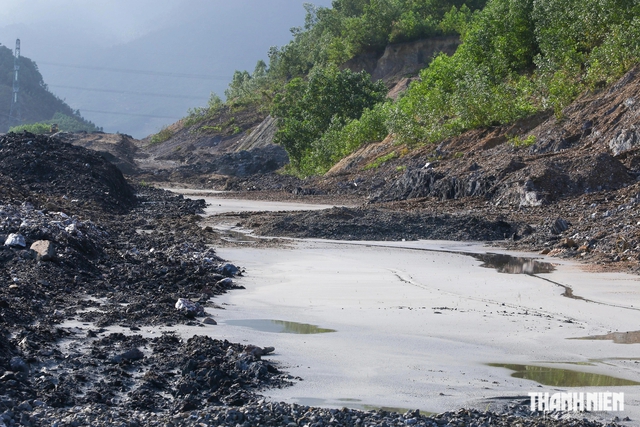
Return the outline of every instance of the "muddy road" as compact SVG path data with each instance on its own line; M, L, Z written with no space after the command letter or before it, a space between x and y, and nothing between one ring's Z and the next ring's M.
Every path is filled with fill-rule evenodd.
M441 425L449 423L468 425L512 425L515 419L524 426L601 425L598 420L574 422L564 413L559 420L530 413L526 402L510 400L496 412L463 409L430 417L413 411L330 409L264 399L265 390L297 386L305 378L294 373L294 366L279 359L288 347L277 348L267 338L256 345L238 336L236 344L222 337L222 313L230 309L219 297L227 292L243 293L254 273L243 258L225 260L217 248L225 243L222 234L202 221L206 203L143 185L131 185L113 165L96 153L44 136L10 134L0 137L0 233L4 244L0 249L2 284L0 291L0 424L34 426L122 425L127 426L234 425ZM267 271L254 264L255 272L263 272L268 283ZM229 248L246 243L225 242ZM588 331L600 334L602 328Z

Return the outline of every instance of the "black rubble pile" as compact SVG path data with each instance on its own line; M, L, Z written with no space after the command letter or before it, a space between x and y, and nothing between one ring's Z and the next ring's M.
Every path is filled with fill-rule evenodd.
M155 338L111 333L102 328L115 325L128 331L139 331L141 326L186 324L200 327L215 323L204 310L212 306L211 297L237 287L234 277L242 275L241 269L220 259L209 245L208 233L197 224L205 204L153 188L129 186L119 171L95 153L43 136L9 134L0 139L0 182L10 184L0 187L0 425L42 425L37 411L55 408L56 413L72 414L78 405L104 405L111 408L167 411L171 412L200 407L206 402L238 405L256 398L255 391L267 385L280 386L287 384L277 369L259 358L268 351L195 336L186 342L170 334Z
M75 206L84 209L100 209L110 212L123 213L135 203L135 196L132 189L118 169L112 164L93 152L44 135L34 135L26 132L18 134L11 133L0 137L0 181L4 185L0 197L4 199L21 199L48 210L60 210L64 207Z
M471 215L439 214L435 212L411 212L365 207L352 208L346 207L335 207L319 211L273 212L244 215L242 226L253 230L257 234L269 236L306 237L357 240L399 240L432 239L469 240L501 240L512 236L518 232L518 225L508 223L499 219L489 220L480 216Z
M11 363L16 366L4 372L4 400L5 410L11 410L11 401L15 406L26 399L40 400L46 408L70 408L81 405L101 405L107 408L118 408L143 411L178 413L215 405L240 406L258 399L256 392L267 387L281 387L291 384L288 375L282 373L272 364L260 358L273 350L231 343L197 335L185 341L171 332L155 338L145 338L140 335L126 335L121 333L101 334L92 333L85 339L66 337L72 344L66 353L41 346L27 336L20 341L28 341L20 357L14 357ZM70 333L79 334L79 329Z
M95 321L101 326L112 324L149 324L187 322L190 318L174 308L178 298L192 299L205 305L211 297L238 286L229 277L238 273L216 256L214 250L206 245L206 239L197 223L195 214L204 204L142 187L138 205L127 214L113 217L96 212L90 214L93 219L65 213L37 209L27 202L19 205L0 204L0 259L0 277L7 286L0 287L0 319L7 325L23 325L38 320L57 324L68 316L78 315L86 321Z
M190 426L227 426L231 427L272 426L334 426L338 427L355 426L386 427L399 426L434 427L450 426L465 427L603 427L604 424L586 419L579 420L559 414L551 414L544 416L522 417L494 412L463 409L431 416L421 414L417 411L408 411L403 414L381 410L363 411L345 408L339 409L320 408L291 404L258 400L240 407L218 406L209 406L202 409L170 414L158 411L127 411L101 404L88 404L84 406L75 406L66 411L44 405L39 401L34 401L33 405L26 401L11 415L34 425L81 426L158 426L167 427ZM606 427L618 427L631 424L611 422Z

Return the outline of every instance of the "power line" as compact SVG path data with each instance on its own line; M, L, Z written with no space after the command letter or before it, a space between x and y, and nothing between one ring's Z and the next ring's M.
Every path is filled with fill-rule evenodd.
M127 94L147 96L157 97L178 98L183 99L200 100L204 100L206 97L202 97L183 95L160 94L143 92L128 91L124 91L105 89L87 88L71 86L59 85L48 85L48 87L53 88L61 88L97 92L111 93L122 94Z
M161 116L131 113L113 112L96 110L82 109L79 111L82 113L87 112L103 114L121 115L126 116L142 117L153 118L164 119L179 120L180 118L173 117L167 116Z
M187 78L209 80L222 80L229 81L234 77L230 76L218 76L198 74L175 73L169 72L148 71L142 70L121 69L104 67L77 65L55 63L38 61L38 64L48 65L69 68L94 70L132 74L171 77Z

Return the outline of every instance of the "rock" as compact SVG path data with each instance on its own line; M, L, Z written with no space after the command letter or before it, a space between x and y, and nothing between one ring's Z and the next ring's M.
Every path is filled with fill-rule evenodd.
M24 401L19 405L17 407L18 410L22 411L26 411L30 412L34 409L28 401Z
M228 263L226 263L220 269L222 273L226 276L231 277L236 275L240 273L240 272L239 268L232 264Z
M561 255L562 254L567 250L559 248L554 248L556 249L551 250L547 255L552 257Z
M176 309L183 311L188 315L195 316L204 314L204 309L201 305L184 298L179 298L175 305Z
M22 248L26 247L26 244L24 236L17 234L11 233L13 234L9 234L9 235L5 241L4 245L7 246L18 247L22 247Z
M568 229L570 225L567 221L559 217L555 220L555 221L551 228L551 232L554 234L560 234Z
M578 244L573 239L569 238L566 238L562 240L561 245L564 247L569 248L573 248L578 247Z
M134 348L123 353L115 356L111 360L116 363L120 363L126 361L131 361L140 360L144 358L143 352L137 348Z
M232 286L233 284L233 280L230 278L225 278L221 280L219 280L216 284L216 285L227 288Z
M22 373L26 375L29 373L29 367L25 361L20 357L16 356L11 358L10 363L10 367L13 372L18 372Z
M542 255L546 255L550 253L552 251L548 248L544 248L543 250L539 252Z
M217 323L213 318L209 317L208 317L201 321L205 324L212 325L217 325Z
M614 156L618 156L618 155L631 150L635 148L640 141L640 137L636 131L632 129L623 129L618 131L617 135L609 141L609 146Z
M264 355L266 355L271 353L276 350L275 349L274 347L264 347L264 348L253 345L249 345L245 347L244 352L248 354L250 354L258 358Z
M425 170L433 169L434 167L437 163L432 162L428 162L421 168Z
M30 249L37 253L37 259L44 261L48 261L54 258L55 254L55 250L54 246L52 242L47 240L38 240L31 245Z

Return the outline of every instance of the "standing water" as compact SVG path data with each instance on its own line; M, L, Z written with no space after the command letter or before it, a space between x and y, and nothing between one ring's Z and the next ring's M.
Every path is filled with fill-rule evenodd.
M555 259L488 249L477 243L430 241L404 242L344 242L300 239L283 248L225 248L218 251L221 256L246 268L245 278L240 279L246 290L235 291L215 299L227 309L210 311L220 323L210 328L213 337L277 348L273 356L291 375L305 379L289 388L264 391L270 399L294 402L322 401L324 406L346 407L350 401L363 405L424 409L436 412L472 405L486 405L486 399L558 389L586 391L604 385L627 395L626 416L640 418L640 375L634 346L620 346L609 340L576 340L572 338L607 334L611 331L626 330L636 322L640 289L637 276L587 273L580 266ZM327 333L282 333L284 324L320 325ZM244 201L250 210L265 209L264 202ZM229 199L208 200L212 205ZM582 378L578 383L567 379ZM553 378L567 378L563 383Z

